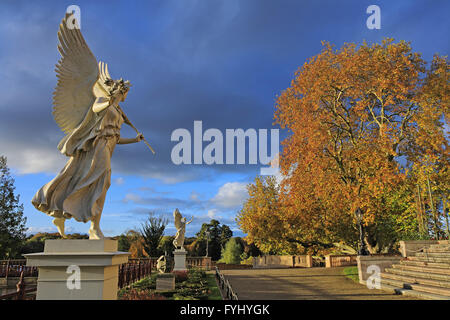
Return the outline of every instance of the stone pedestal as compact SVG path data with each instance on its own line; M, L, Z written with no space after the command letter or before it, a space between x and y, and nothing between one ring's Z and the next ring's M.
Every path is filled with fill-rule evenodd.
M116 300L118 287L118 265L127 262L129 253L117 251L117 241L108 239L96 240L70 239L62 239L58 240L45 240L44 252L24 255L29 266L37 266L39 271L36 300Z
M174 267L173 271L185 271L187 270L186 265L186 257L187 253L184 248L180 248L182 249L177 249L173 252L174 256Z
M156 284L156 291L171 291L175 290L175 275L173 274L159 274L157 275Z

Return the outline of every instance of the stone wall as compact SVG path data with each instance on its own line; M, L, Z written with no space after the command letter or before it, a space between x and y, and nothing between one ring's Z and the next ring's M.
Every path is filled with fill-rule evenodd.
M305 267L312 267L313 264L311 255L267 255L260 257L254 257L253 262L253 268L282 268Z
M297 256L293 256L294 267L303 267L308 268L313 267L313 259L311 255L295 255Z
M397 264L400 260L405 259L401 256L397 256L375 255L369 256L357 256L357 262L359 278L359 283L366 285L367 281L370 276L374 275L374 269L380 272L384 272L386 268L390 268L393 264Z

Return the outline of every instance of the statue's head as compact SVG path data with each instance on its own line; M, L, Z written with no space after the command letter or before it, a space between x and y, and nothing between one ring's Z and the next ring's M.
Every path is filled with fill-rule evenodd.
M121 102L125 101L126 98L129 90L131 86L131 84L128 80L124 81L121 77L119 80L113 80L109 78L105 80L105 85L108 87L109 91L109 95L113 98L118 98Z

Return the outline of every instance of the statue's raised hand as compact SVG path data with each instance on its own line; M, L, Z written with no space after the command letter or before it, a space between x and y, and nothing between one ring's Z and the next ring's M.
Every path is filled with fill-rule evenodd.
M144 135L142 133L138 133L136 137L136 141L139 142L143 140L144 140Z

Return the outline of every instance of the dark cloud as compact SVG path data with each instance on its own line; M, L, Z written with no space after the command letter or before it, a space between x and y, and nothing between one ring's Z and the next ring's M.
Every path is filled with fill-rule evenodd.
M113 169L115 173L132 174L157 178L169 183L190 180L213 180L220 173L237 172L252 175L258 172L259 166L178 166L171 164L170 153L175 143L170 141L171 132L178 127L192 130L194 120L202 120L204 128L270 128L273 122L274 100L281 91L288 86L295 70L309 57L320 52L320 40L328 40L340 47L345 41L379 41L384 35L413 41L413 48L429 56L431 52L448 53L448 41L444 41L449 25L444 8L450 6L446 1L435 1L432 6L425 1L380 2L383 20L381 31L370 31L365 27L366 9L371 1L346 1L339 4L335 1L212 1L112 1L102 2L80 1L83 34L97 58L108 63L113 77L130 79L133 86L123 108L133 122L146 136L158 154L152 155L144 144L118 146L113 157ZM58 171L63 163L57 154L56 144L63 136L51 117L51 94L56 81L53 69L57 61L56 36L58 26L67 5L59 1L48 1L36 4L26 1L3 1L0 5L0 92L3 98L0 104L0 153L8 155L12 160L10 165L26 172ZM26 159L43 153L43 149L48 158L47 165ZM132 129L124 128L124 136L134 136Z

